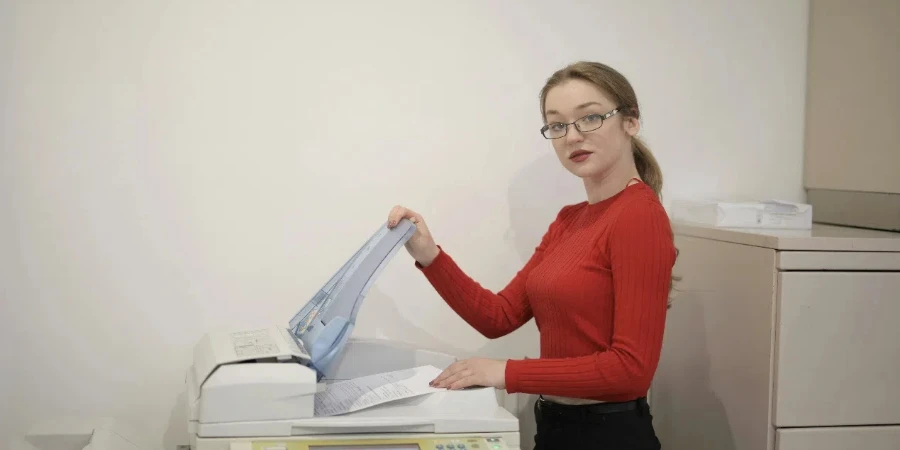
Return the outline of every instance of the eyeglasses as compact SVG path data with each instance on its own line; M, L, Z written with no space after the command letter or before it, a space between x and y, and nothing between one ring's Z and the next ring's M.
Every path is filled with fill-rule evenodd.
M574 125L578 131L583 133L593 131L600 128L605 120L619 112L621 108L616 108L605 114L590 114L579 119L571 123L565 123L557 122L548 124L541 128L541 134L548 139L557 139L566 136L569 125Z

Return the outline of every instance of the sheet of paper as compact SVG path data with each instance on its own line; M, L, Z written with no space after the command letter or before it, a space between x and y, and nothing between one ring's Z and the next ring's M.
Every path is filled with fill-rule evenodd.
M443 371L431 365L372 375L329 384L326 390L315 395L315 416L332 416L356 411L396 400L424 395L445 390L429 387L429 382L436 378Z

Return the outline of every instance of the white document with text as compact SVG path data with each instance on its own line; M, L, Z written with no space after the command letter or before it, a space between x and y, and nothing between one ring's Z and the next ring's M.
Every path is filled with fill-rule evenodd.
M371 375L329 384L325 391L317 393L315 397L315 416L330 416L343 414L364 409L392 401L424 395L446 390L432 387L428 384L443 371L433 366L428 365L413 368Z

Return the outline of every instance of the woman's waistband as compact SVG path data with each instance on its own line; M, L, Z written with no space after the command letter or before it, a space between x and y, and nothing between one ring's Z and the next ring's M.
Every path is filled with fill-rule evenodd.
M540 396L536 403L535 408L543 412L564 414L569 413L598 415L637 410L643 410L648 408L648 403L646 397L641 397L634 400L621 402L608 402L581 404L564 404L551 401Z

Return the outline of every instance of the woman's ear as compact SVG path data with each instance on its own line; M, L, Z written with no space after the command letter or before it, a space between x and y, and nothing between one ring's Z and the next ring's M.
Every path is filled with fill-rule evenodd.
M623 122L623 127L625 131L629 136L633 137L637 135L640 129L640 121L636 118L632 116L627 116Z

